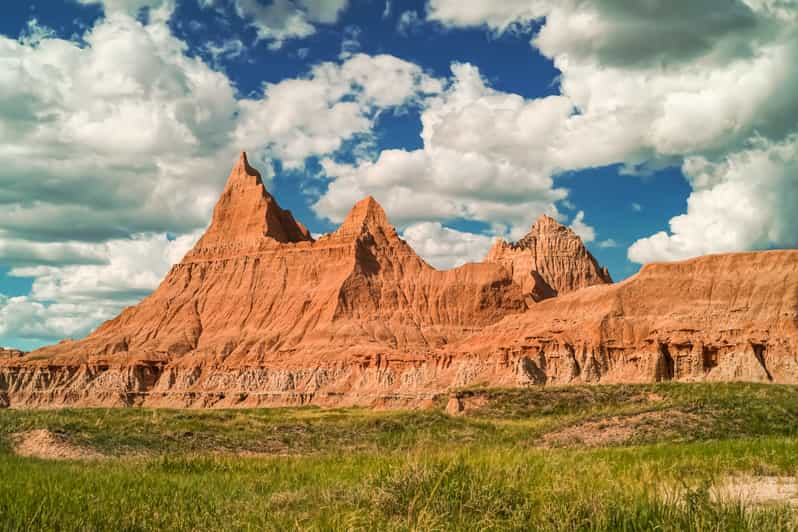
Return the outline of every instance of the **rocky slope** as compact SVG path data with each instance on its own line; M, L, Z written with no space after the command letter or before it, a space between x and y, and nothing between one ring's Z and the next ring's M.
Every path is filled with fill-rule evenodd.
M707 256L679 263L646 265L637 276L615 285L592 287L540 303L525 314L510 317L448 348L457 357L471 357L497 364L516 364L520 368L516 382L546 384L647 382L669 380L694 381L751 381L798 383L798 251L769 251Z
M707 257L684 263L646 266L639 275L620 284L599 286L611 280L573 232L545 217L517 244L496 243L485 262L440 272L425 263L397 234L381 207L370 197L356 204L338 230L317 240L265 191L260 176L242 155L229 177L207 232L150 296L80 341L67 341L21 356L0 358L0 406L47 407L66 405L217 407L300 404L417 405L449 389L476 383L511 385L582 382L731 379L797 382L798 252L788 251Z

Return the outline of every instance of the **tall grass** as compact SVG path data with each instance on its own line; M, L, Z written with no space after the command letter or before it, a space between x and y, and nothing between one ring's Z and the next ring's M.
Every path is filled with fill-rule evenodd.
M625 530L797 530L798 522L794 509L785 504L753 506L736 501L715 501L709 494L731 474L795 476L798 465L798 439L795 434L796 389L772 386L726 385L717 387L669 385L649 387L602 387L569 389L491 390L489 404L463 418L452 418L439 411L403 412L302 409L209 412L149 410L2 411L0 419L0 523L1 530ZM541 446L541 433L576 423L650 410L674 408L698 414L703 427L687 426L660 440L591 448L581 446L554 448ZM59 432L73 444L89 446L115 458L87 461L56 461L17 457L11 451L11 435L40 427Z

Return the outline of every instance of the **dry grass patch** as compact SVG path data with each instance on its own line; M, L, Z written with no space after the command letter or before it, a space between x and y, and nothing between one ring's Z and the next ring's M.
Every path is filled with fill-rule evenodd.
M102 454L90 449L69 443L63 436L45 429L38 429L14 434L12 440L15 453L21 456L52 460L86 460L103 458Z
M786 504L793 507L798 507L798 479L793 476L784 477L776 476L734 476L726 478L712 489L712 497L715 501L739 503L748 506L755 506L773 504Z
M642 442L675 437L683 433L691 426L697 426L704 422L703 418L697 415L677 410L664 410L652 411L623 416L614 416L599 420L582 422L543 434L542 440L545 445L554 447L581 445L594 446L613 445L634 442Z

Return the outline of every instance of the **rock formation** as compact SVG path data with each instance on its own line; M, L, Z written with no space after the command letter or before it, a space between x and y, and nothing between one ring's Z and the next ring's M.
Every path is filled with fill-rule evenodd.
M14 349L7 349L0 347L0 359L12 359L21 357L25 354L22 351Z
M417 405L447 390L472 384L511 385L590 382L649 382L657 380L748 380L798 382L798 250L705 257L684 263L651 265L624 283L614 284L573 232L546 217L536 223L529 235L516 244L496 243L486 261L440 272L427 264L401 239L377 202L371 196L356 204L338 230L317 240L264 190L260 176L243 155L231 173L205 234L152 294L80 341L65 341L22 356L0 357L0 405L15 407L112 406L233 407L314 403L329 405Z
M539 301L593 285L613 283L607 268L601 268L580 239L570 228L565 227L549 216L544 215L534 224L529 233L515 244L510 244L502 240L497 240L485 260L503 265L522 288L523 292L535 301Z
M519 367L518 379L531 383L545 384L650 382L669 380L692 381L747 381L798 383L798 250L713 255L676 263L646 265L636 276L615 285L591 287L540 303L526 313L508 318L450 347L450 352L476 357L481 360L506 361Z

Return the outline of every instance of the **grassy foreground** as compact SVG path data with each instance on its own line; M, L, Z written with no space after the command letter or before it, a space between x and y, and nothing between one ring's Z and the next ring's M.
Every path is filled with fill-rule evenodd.
M649 385L473 391L464 416L448 416L441 408L419 411L324 410L313 408L226 411L116 410L0 411L0 530L361 530L798 530L798 511L787 501L758 504L715 497L716 488L729 478L795 477L798 467L798 387L739 384ZM16 455L20 435L45 430L64 445L83 450L94 459L55 460Z

